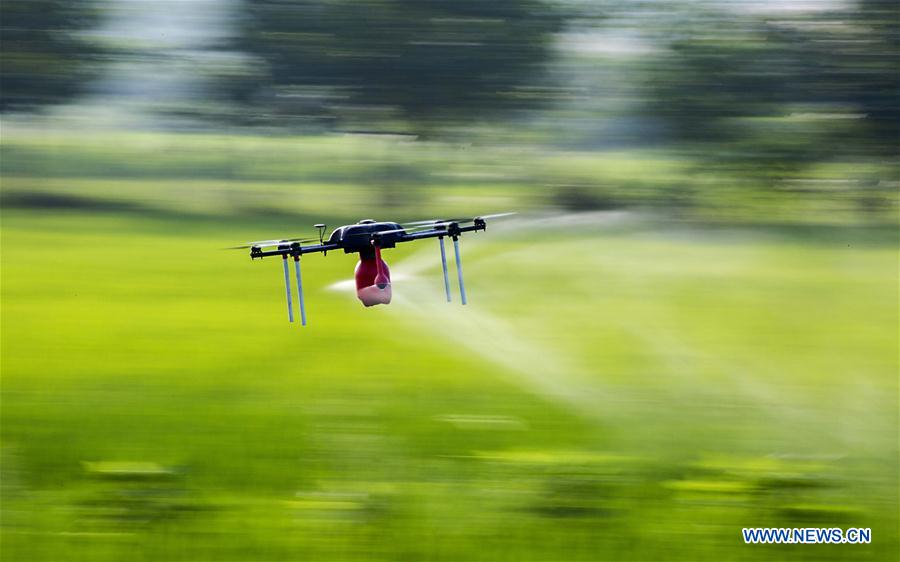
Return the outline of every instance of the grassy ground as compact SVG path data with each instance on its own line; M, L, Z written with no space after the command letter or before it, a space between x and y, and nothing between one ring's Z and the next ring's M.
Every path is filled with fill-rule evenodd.
M365 311L339 283L351 276L354 258L340 254L303 259L310 327L286 322L280 263L218 249L243 240L309 231L298 227L328 216L331 225L360 218L341 204L372 195L358 183L306 185L288 214L267 212L279 197L293 196L284 186L222 180L219 193L263 193L259 205L215 206L217 188L168 180L38 179L32 174L4 179L4 197L15 196L2 214L2 425L3 559L8 560L754 560L896 560L898 539L898 264L895 231L856 227L735 229L660 220L640 213L557 214L540 220L515 219L463 242L470 306L444 304L436 246L428 243L390 251L396 303ZM872 545L816 546L745 546L739 531L744 526L872 527ZM425 193L417 204L423 214L447 205L505 210L518 196L495 186L454 197Z

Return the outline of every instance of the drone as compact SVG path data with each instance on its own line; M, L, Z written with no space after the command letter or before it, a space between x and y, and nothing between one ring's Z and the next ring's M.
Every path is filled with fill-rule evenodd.
M318 239L303 239L295 238L250 242L229 249L250 249L251 260L280 256L282 260L289 322L294 322L294 309L288 259L293 259L298 298L301 324L306 327L307 320L300 264L302 255L321 252L324 256L330 251L343 250L344 254L359 253L359 259L354 272L358 298L365 307L390 304L392 296L390 273L387 263L382 259L382 250L393 248L400 243L437 238L439 243L445 293L447 302L452 302L444 239L449 238L453 241L461 304L466 305L468 301L464 285L459 242L461 235L468 232L486 231L487 220L515 214L509 212L468 218L434 219L404 223L386 222L364 219L354 224L340 226L331 232L327 240L324 236L327 224L314 224L319 234Z

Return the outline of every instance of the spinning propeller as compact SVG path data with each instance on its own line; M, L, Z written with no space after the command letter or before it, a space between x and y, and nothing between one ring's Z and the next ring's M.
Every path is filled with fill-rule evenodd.
M294 242L305 243L314 242L318 239L314 239L288 238L290 239L272 240L266 240L251 242L246 242L244 245L229 247L225 249L239 249L272 247Z
M438 219L434 219L406 222L400 224L405 225L416 225L431 226L448 224L453 223L463 223L472 222L478 219L484 220L509 216L517 214L516 212L506 212L502 213L499 213L474 217L464 218Z

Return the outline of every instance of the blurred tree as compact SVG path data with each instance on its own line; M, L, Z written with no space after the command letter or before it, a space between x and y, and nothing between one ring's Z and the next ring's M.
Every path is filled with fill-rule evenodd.
M786 101L784 77L789 71L782 46L767 42L763 29L749 26L742 22L707 15L692 19L690 28L682 28L668 45L668 53L650 63L648 80L650 84L652 111L666 121L674 138L679 141L722 141L740 135L740 131L728 120L738 117L767 115L775 105Z
M562 27L561 16L541 0L508 0L500 3L477 0L299 0L241 0L238 49L253 56L265 71L246 72L240 80L235 72L222 83L233 99L284 114L327 115L358 122L406 122L422 133L460 116L472 121L503 111L527 108L550 97L537 78L551 52L552 35Z
M674 141L716 145L715 157L763 160L768 165L793 167L814 160L864 153L896 154L898 135L897 97L900 85L896 63L898 54L898 11L893 0L864 0L841 11L776 17L734 12L693 15L669 35L666 55L648 65L647 81L650 93L649 111L664 121Z
M82 91L85 85L93 76L91 69L97 49L80 34L98 24L99 14L91 0L3 0L0 4L0 40L2 44L0 51L0 111L33 109L48 104L65 102Z
M832 42L838 43L841 60L841 71L834 76L833 81L849 84L848 101L857 106L865 117L863 122L866 144L888 155L897 156L900 138L900 66L900 7L895 0L861 0L858 10L850 23L856 29L852 37L832 36ZM823 58L828 59L828 54L823 52Z

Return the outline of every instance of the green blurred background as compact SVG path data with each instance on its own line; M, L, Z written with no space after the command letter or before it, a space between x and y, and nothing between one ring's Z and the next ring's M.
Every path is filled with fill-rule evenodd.
M0 461L3 560L115 560L896 560L898 556L898 307L898 8L883 1L736 2L420 1L4 0L0 5L2 387ZM389 251L395 303L363 310L352 293L353 255L309 256L303 260L309 327L286 322L280 263L221 249L250 239L314 235L313 222L333 227L367 218L398 221L519 210L462 241L469 306L444 303L437 244L428 240ZM872 527L870 545L744 545L741 527Z

